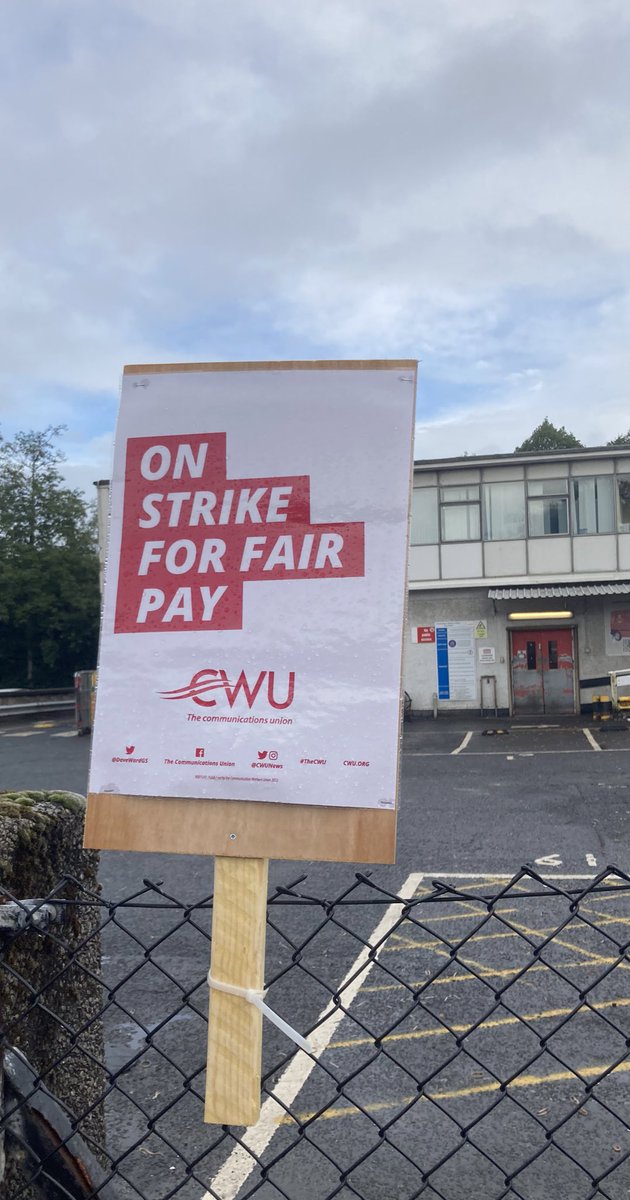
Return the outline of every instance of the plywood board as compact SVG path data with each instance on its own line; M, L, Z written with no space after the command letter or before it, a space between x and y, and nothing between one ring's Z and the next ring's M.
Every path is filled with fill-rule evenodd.
M182 799L93 794L89 798L85 830L85 846L107 850L129 850L240 857L268 857L306 861L330 861L389 864L395 862L396 842L396 812L389 811L282 805L253 802L186 798Z

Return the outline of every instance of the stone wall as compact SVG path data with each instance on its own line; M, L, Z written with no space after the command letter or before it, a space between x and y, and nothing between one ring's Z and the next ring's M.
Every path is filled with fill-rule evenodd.
M103 916L97 906L69 905L64 922L52 924L45 933L27 929L10 936L0 935L0 1036L3 1042L21 1049L48 1088L66 1108L73 1123L94 1151L104 1143L104 1116L101 1104L85 1115L106 1088L107 1076L103 1066L103 1036L99 1014L104 1004L100 977L100 942L98 930ZM84 798L70 792L0 792L0 902L53 897L68 900L85 900L97 892L97 853L82 849ZM0 1196L10 1197L18 1174L24 1184L23 1163L7 1138L7 1169Z

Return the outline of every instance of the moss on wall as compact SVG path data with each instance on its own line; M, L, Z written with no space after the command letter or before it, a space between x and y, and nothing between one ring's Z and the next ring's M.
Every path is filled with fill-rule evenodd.
M28 928L0 942L0 1036L23 1051L44 1082L78 1119L78 1131L89 1141L104 1142L104 1121L102 1105L83 1117L107 1087L107 1075L103 1067L103 1037L99 1014L104 1001L100 981L100 919L97 876L98 854L82 848L85 799L70 791L0 791L0 901L36 899L81 900L89 903L68 906L66 920L42 933Z

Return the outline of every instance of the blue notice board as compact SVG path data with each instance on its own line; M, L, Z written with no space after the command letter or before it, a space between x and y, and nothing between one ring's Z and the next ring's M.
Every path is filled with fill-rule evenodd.
M450 698L449 663L448 644L448 631L446 626L436 626L436 649L437 669L438 699L449 700Z

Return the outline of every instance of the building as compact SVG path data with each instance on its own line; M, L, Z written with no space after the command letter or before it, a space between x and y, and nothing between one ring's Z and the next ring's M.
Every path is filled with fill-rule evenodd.
M630 447L617 446L420 461L415 463L409 574L409 621L412 633L405 650L405 684L415 712L471 710L513 715L588 712L594 695L605 691L609 672L630 667Z

